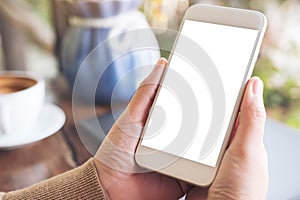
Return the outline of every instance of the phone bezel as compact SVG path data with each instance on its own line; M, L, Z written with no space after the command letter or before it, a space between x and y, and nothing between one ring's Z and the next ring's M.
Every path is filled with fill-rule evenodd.
M258 30L256 41L248 64L246 72L243 78L243 84L241 85L238 97L222 146L217 162L216 167L212 167L170 154L141 145L141 140L140 140L136 151L135 158L137 164L145 168L159 172L188 182L200 186L209 186L213 181L219 167L222 158L228 145L231 133L235 123L246 84L252 73L259 51L266 28L267 21L265 15L257 11L248 10L233 8L208 5L198 4L190 7L186 12L180 28L180 33L185 20L191 20L217 24L251 29ZM173 52L179 36L179 33L175 41L171 52ZM159 93L159 89L154 100L153 106ZM167 163L177 160L171 164L164 166ZM152 106L148 119L149 119L153 108ZM148 120L147 121L144 130L147 128ZM172 53L169 58L169 62L172 58ZM145 132L143 130L142 138ZM163 83L164 76L161 81Z

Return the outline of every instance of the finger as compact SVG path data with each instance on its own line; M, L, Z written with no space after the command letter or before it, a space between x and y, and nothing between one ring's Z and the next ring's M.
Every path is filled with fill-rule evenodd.
M134 159L134 152L137 144L144 124L148 115L150 109L158 87L161 78L167 62L165 59L159 59L153 70L149 76L143 81L132 98L129 104L126 109L118 119L111 129L103 142L100 147L95 156L102 164L106 165L115 170L124 172L128 173L132 173L139 172L140 169L136 166Z
M140 85L135 94L132 98L128 106L117 121L113 127L112 132L116 129L121 129L121 131L127 135L132 136L138 139L141 131L144 125L147 118L156 93L159 85L160 80L167 64L167 61L161 57L158 61L152 72Z
M268 183L268 161L267 156L263 142L264 126L266 115L262 97L263 89L263 85L260 79L255 77L248 81L241 106L238 121L238 127L233 139L224 156L215 180L209 190L209 198L227 199L225 197L231 197L235 199L245 199L246 196L249 199L265 199ZM224 182L226 186L224 189Z
M145 122L147 117L157 90L160 81L163 73L167 64L167 60L163 58L160 58L156 64L152 72L140 85L137 91L131 100L128 107L129 114L131 119L133 123L143 125Z
M262 93L263 95L263 83L259 78L255 77L248 81L247 85L241 106L240 110L238 126L236 133L230 146L230 148L239 147L246 147L244 148L256 146L263 143L264 123L265 125L266 112L264 107Z
M158 86L166 65L167 65L167 61L163 58L159 59L150 75L142 82L134 95L126 109L122 114L115 124L110 132L113 132L118 134L123 133L128 136L133 136L137 140L144 125L155 96ZM119 137L125 137L123 135ZM120 129L121 131L115 130Z

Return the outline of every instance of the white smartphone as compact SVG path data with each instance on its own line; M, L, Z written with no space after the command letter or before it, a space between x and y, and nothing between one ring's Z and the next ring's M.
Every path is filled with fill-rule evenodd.
M209 186L213 181L227 146L237 116L247 80L250 78L257 58L267 23L266 18L262 13L256 11L199 4L190 7L186 12L178 35L169 59L169 65L162 79L151 110L135 153L135 159L138 165L150 170L155 171L201 186Z

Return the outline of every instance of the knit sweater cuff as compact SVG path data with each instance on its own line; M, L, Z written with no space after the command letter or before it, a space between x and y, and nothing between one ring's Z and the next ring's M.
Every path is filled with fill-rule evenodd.
M52 199L63 200L86 199L105 199L105 195L102 188L97 174L97 170L94 163L93 159L89 159L86 163L79 167L70 171L39 183L26 188L8 193L4 195L4 200L25 199L41 199L45 200Z

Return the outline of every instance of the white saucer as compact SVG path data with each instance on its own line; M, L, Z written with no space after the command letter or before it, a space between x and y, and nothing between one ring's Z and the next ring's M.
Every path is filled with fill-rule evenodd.
M51 103L45 103L40 115L37 120L34 127L29 128L25 130L23 130L18 133L9 134L1 135L0 133L0 150L7 150L21 147L21 146L35 142L50 136L55 133L64 125L66 118L65 114L62 109L55 105Z

